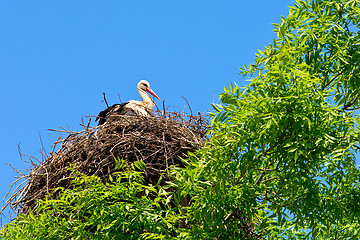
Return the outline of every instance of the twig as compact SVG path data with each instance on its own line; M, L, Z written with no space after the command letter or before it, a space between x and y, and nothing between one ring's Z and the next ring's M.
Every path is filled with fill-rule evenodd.
M60 132L72 134L76 133L77 132L67 130L65 129L61 130L53 129L46 129L49 131Z
M118 97L121 104L122 102L122 101L119 93L118 92Z
M86 125L84 122L82 117L82 123L80 125L85 128L84 129L85 131L89 131L90 126L89 126L91 121L91 117Z
M108 109L109 106L108 103L106 99L105 93L103 93L103 98L102 102L106 101L105 102Z
M49 157L46 152L46 150L44 146L40 132L41 131L38 131L41 145L42 149L41 147L41 151L43 160Z
M91 118L90 118L87 125L86 129L88 132L89 128L91 122Z
M193 113L189 103L186 98L182 96L182 97L186 102L188 106L191 113L191 116L193 116Z
M166 114L165 105L165 100L163 100L163 114L164 118L166 118Z

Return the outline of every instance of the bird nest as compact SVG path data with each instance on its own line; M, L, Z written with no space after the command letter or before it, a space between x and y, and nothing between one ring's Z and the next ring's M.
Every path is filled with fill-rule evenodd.
M68 190L72 185L72 175L69 169L70 165L82 174L98 176L104 182L108 182L111 174L115 172L115 158L123 159L130 163L141 160L145 163L144 176L145 182L156 184L165 169L172 165L184 166L181 158L187 158L188 152L193 152L200 148L204 145L207 134L208 118L200 114L196 117L173 112L165 115L159 113L154 117L128 116L121 116L115 121L96 127L84 126L84 130L79 132L65 131L68 135L53 144L60 146L59 150L54 152L39 164L34 164L29 174L21 176L27 182L16 189L5 203L2 210L8 206L18 213L28 213L29 209L35 209L37 199L43 199L56 188L61 187Z

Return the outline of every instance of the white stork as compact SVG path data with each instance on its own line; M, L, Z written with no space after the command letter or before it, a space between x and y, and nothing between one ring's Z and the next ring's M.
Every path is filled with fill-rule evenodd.
M137 89L139 93L143 100L143 101L130 100L130 101L120 104L115 104L100 112L97 117L95 121L99 120L98 126L104 124L110 116L118 115L139 116L151 116L153 110L154 104L153 100L148 93L152 94L155 98L160 99L152 90L149 83L145 80L141 80L137 85Z

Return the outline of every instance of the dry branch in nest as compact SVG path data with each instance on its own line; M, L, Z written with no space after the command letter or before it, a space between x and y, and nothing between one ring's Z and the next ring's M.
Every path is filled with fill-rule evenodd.
M189 151L193 152L203 146L207 135L208 119L200 114L196 116L189 116L181 113L169 112L165 114L159 112L156 117L117 116L116 120L98 127L84 126L84 130L79 132L61 131L69 134L66 138L54 143L56 145L61 144L60 149L51 155L41 163L36 165L26 177L27 183L16 190L6 203L4 209L9 203L15 212L28 213L29 208L34 209L37 199L44 199L46 195L52 192L54 188L62 187L66 189L71 188L71 173L68 169L70 165L76 164L74 168L85 175L97 175L104 182L108 181L111 174L115 172L115 162L114 158L118 157L129 162L141 160L147 165L144 171L145 182L156 184L163 170L172 165L184 166L180 158L186 158Z

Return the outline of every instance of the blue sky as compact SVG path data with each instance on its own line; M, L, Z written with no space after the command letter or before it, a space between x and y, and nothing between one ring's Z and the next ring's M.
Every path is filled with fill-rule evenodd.
M1 86L0 105L2 114L0 120L2 128L0 135L0 195L1 201L17 174L5 163L9 163L20 170L30 167L20 160L18 149L19 142L23 153L41 159L40 134L47 152L59 135L46 129L70 128L75 131L81 130L80 122L89 120L86 116L94 116L106 107L102 102L104 92L110 105L119 102L118 93L123 102L132 99L141 100L135 88L139 80L147 79L156 93L172 110L182 110L187 106L182 96L188 100L194 112L206 112L211 109L211 102L218 102L218 96L232 81L242 86L247 84L239 74L238 67L253 62L255 52L269 44L275 36L272 24L280 22L282 15L287 15L289 5L293 4L292 0L222 1L203 0L193 1L188 0L176 1L151 1L147 0L123 1L68 0L48 1L0 1L0 78ZM162 106L162 101L157 101L158 106ZM3 224L10 219L4 218Z

